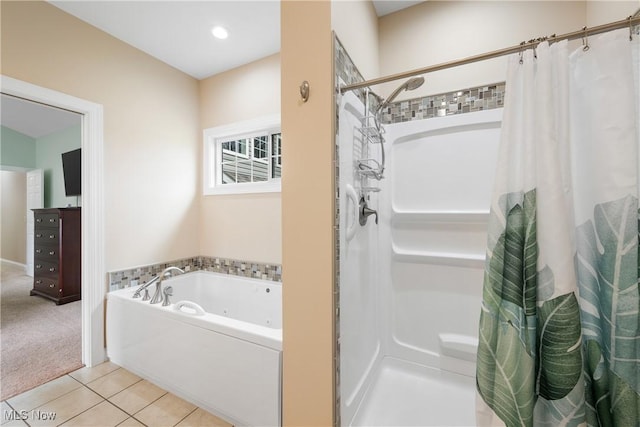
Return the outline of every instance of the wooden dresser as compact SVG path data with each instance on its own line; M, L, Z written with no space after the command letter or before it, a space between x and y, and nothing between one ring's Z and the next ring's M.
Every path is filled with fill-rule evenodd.
M34 285L29 295L37 295L51 299L58 305L63 304L81 299L81 208L64 208L34 209Z

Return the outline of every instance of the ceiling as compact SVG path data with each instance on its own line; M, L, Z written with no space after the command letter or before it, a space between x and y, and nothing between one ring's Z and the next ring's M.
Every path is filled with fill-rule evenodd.
M96 0L70 1L48 0L51 4L197 79L202 79L279 52L280 48L280 2L273 0L241 0L161 1L157 0L125 1L106 1ZM59 131L77 123L78 115L29 102L12 99L3 95L0 112L1 124L35 138ZM373 2L378 16L383 16L422 2L418 1L388 0ZM211 28L217 25L225 26L230 36L225 40L218 40L211 35Z
M52 0L51 4L168 64L199 80L276 53L280 50L280 3L276 1L89 1L64 1ZM226 40L220 40L213 37L210 30L215 26L224 26L230 34Z
M202 79L276 53L280 51L280 1L270 0L229 0L185 1L70 1L48 0L55 6L168 64L198 79ZM422 1L389 0L385 1L372 1L379 17L413 5ZM211 29L215 26L224 26L230 34L226 40L218 40L212 36Z
M0 101L0 113L2 125L35 139L78 125L82 122L80 114L29 101L2 93Z
M389 0L385 1L379 0L372 1L378 17L384 16L391 13L404 9L417 4L422 3L427 0L412 1L400 0Z

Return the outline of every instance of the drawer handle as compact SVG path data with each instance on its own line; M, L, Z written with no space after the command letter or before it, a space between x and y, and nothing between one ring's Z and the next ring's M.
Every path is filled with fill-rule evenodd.
M49 270L50 272L54 272L56 270L55 267L50 267Z
M38 248L38 249L35 250L35 252L39 254L42 253L42 250Z
M55 219L54 218L50 218L49 221L50 223L54 223L55 221Z
M36 280L36 284L41 284L42 282L42 280Z
M54 285L53 283L49 285L50 288L54 288L55 284Z
M40 238L44 236L40 233L37 233L36 236L38 238Z
M54 236L56 235L53 234L49 235L50 240L51 239L54 239L56 237Z
M49 254L50 255L52 256L55 255L55 251L50 251Z
M42 218L38 218L37 217L36 222L42 222Z
M42 265L38 264L36 265L36 269L41 269L42 267Z

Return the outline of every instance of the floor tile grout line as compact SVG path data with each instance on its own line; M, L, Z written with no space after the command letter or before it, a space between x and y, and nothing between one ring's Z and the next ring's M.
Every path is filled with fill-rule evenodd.
M118 407L107 399L103 399L103 400L94 405L82 412L69 419L63 423L61 423L63 424L79 416L97 406L106 402L107 403L113 406L117 409L123 412L127 416L122 422L118 423L118 425L125 421L132 416L125 411ZM61 424L60 425L57 426L59 427Z
M134 415L139 413L146 408L150 406L169 393L166 390L159 388L165 392L162 395L150 402L140 409L133 414L129 413L128 411L121 407L116 404L116 403L112 402L108 399L106 399L115 406L122 410L126 413L132 417L136 417ZM122 391L126 390L127 389L123 389ZM116 396L118 394L120 393L116 393Z
M5 402L4 403L11 408L12 411L17 412L15 408L6 400L5 400L1 402ZM21 419L20 421L22 421L27 427L31 427L30 426L26 421Z
M103 398L102 397L102 396L97 393L93 390L89 388L86 384L83 384L83 387L87 388L90 391L102 398L102 401L99 402L89 407L75 415L63 421L58 424L55 426L59 426L71 420L72 419L77 417L93 408L107 400Z
M94 392L106 400L108 400L121 392L138 383L142 381L144 379L140 378L139 380L132 384L119 391L108 397L101 394L99 392L88 386L88 384L84 385Z
M148 427L147 424L146 424L142 422L138 419L131 415L130 414L129 418L128 418L124 420L120 423L116 425L116 427L120 426L130 418L131 418L141 424L142 426L147 427Z
M146 427L147 425L136 416L145 409L153 405L163 398L171 393L163 388L156 385L150 382L149 383L159 388L163 393L159 396L132 414L123 408L114 403L111 399L120 393L145 380L139 376L138 380L108 397L104 396L89 386L89 384L95 381L121 369L126 372L130 371L120 366L113 364L116 368L84 383L81 379L76 378L70 374L78 371L70 372L60 377L68 376L80 386L73 388L73 389L39 404L33 410L46 405L69 394L83 387L99 397L100 401L67 419L62 421L58 426L75 418L83 414L101 404L107 402L111 405L124 413L128 417L117 425L120 425L125 422L130 418ZM174 426L176 426L193 414L200 408L196 404L195 407L177 422ZM8 400L4 400L8 407L15 411L14 405L10 404ZM24 426L31 427L29 423L24 420L21 420ZM12 397L13 399L23 394L32 391L30 390ZM50 381L40 385L48 384Z
M181 423L183 421L191 415L196 411L197 411L199 407L196 406L193 410L186 415L175 424L172 426L174 427Z
M23 410L32 411L55 400L67 395L68 394L84 386L85 385L81 382L72 377L71 376L72 379L80 384L81 385L67 392L57 396L56 397L46 401L33 408L25 409ZM69 376L70 375L66 374L65 375L50 381L40 386L51 383L49 382L55 381L65 376ZM28 393L34 390L35 390L35 388L15 396L12 399L17 397L23 394ZM16 410L13 406L9 405L13 408L12 409ZM9 404L8 400L3 402L5 402Z
M120 366L112 363L113 366L116 366L116 368L104 374L100 375L97 377L92 379L86 383L72 376L71 374L78 371L83 368L81 368L75 371L73 371L67 374L67 375L71 377L75 380L79 382L84 385L97 380L106 376L114 372L119 369L123 369ZM94 367L86 367L86 364L84 368L90 370L96 368ZM106 361L102 363L106 363L110 361Z

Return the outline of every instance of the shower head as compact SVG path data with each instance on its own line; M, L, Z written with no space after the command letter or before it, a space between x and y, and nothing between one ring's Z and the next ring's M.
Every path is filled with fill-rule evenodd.
M401 85L393 92L391 94L386 100L380 104L377 110L380 111L394 100L402 91L407 90L407 91L414 90L420 87L425 81L424 77L420 76L421 77L415 77L410 79L406 81Z
M425 82L425 78L421 76L409 79L404 85L406 90L414 90L420 87Z

